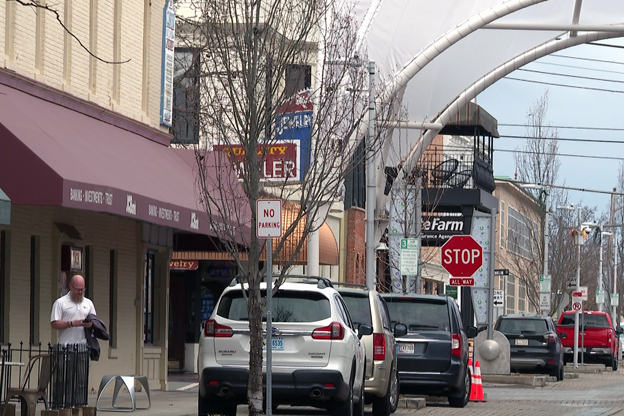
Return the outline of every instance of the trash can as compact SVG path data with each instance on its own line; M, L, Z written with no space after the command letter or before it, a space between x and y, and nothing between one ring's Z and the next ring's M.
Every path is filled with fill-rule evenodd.
M49 347L49 352L51 356L52 374L51 383L49 389L49 405L51 409L59 409L83 407L88 405L89 356L89 352L90 348L88 344L71 344L63 345L59 344Z

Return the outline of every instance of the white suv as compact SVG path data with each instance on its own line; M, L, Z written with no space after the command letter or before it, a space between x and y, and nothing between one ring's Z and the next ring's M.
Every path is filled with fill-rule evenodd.
M364 415L364 387L365 347L360 338L373 332L371 325L360 325L357 333L344 301L328 279L293 276L286 279L272 299L272 407L282 404L322 407L330 411L334 416ZM205 322L200 341L198 416L213 414L235 415L237 404L247 404L247 388L249 377L249 358L250 340L247 307L240 283L233 282L222 294L210 318ZM266 298L266 283L261 283L262 298ZM266 355L263 364L266 372ZM266 334L266 323L263 329Z

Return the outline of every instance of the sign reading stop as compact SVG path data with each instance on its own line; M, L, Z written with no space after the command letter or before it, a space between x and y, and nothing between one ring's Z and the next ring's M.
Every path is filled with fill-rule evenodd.
M483 259L482 252L482 248L478 242L471 236L467 235L454 235L441 248L441 264L449 273L452 277L471 277L482 265Z

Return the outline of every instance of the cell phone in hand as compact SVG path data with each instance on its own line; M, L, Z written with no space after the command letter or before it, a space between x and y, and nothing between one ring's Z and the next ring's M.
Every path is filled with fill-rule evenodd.
M84 319L83 322L83 323L87 323L91 322L91 319L87 318L88 319Z

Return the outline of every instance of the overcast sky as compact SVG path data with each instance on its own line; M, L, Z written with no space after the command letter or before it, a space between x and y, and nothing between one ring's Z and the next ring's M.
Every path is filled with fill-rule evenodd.
M514 177L515 167L513 152L526 144L526 139L507 137L512 136L526 136L527 112L548 89L549 95L548 111L546 116L547 124L557 127L561 167L557 184L577 188L610 191L616 186L619 166L624 157L624 39L599 41L599 43L618 47L583 45L558 52L527 65L502 79L477 97L477 103L498 120L501 138L495 140L494 175ZM597 207L599 212L607 212L611 195L585 192L570 192L571 202ZM566 139L582 139L579 141L571 141Z

